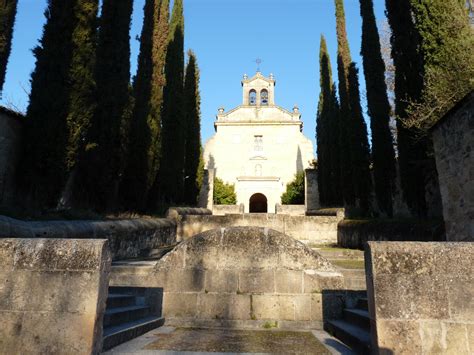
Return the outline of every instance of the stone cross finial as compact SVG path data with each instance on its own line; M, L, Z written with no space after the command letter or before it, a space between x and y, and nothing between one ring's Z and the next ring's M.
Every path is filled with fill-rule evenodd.
M257 72L260 72L260 65L263 61L259 58L258 57L255 61L255 62L257 65Z

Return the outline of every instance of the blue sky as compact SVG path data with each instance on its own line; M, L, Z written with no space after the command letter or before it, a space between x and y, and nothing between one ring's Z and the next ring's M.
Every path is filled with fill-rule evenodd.
M300 107L304 124L304 133L314 141L316 112L319 93L319 74L318 53L321 32L326 35L335 77L336 65L335 61L337 49L335 27L334 0L184 0L185 12L185 47L193 49L197 56L201 74L201 87L202 137L204 143L214 132L213 124L217 110L221 106L228 110L240 104L242 99L240 81L243 74L253 75L256 70L255 58L262 58L261 70L264 75L274 74L277 81L275 98L277 104L289 110L296 104ZM42 32L46 0L19 0L12 50L2 97L0 104L25 111L28 104L29 78L34 66L34 59L31 50L37 44ZM361 70L361 92L365 91L360 54L361 24L358 0L345 0L347 27L352 57ZM135 0L131 34L132 56L132 74L135 74L139 43L135 39L141 32L144 0ZM374 0L376 16L379 23L384 19L384 0Z

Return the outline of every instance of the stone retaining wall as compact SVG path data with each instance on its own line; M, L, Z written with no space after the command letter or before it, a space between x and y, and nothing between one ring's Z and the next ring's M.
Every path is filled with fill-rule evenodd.
M284 214L291 215L296 216L294 215L304 216L306 211L306 206L304 205L284 205L276 204L275 210L276 209L276 214Z
M212 215L216 215L237 214L243 214L245 210L244 209L244 204L241 204L237 205L213 205Z
M0 317L1 321L0 332L0 354L99 354L102 347L102 320L105 309L111 261L111 257L105 240L1 239L0 244Z
M256 327L271 326L321 329L323 320L340 311L341 304L337 298L323 298L323 290L339 290L343 288L343 277L327 260L301 243L286 235L270 229L250 227L235 227L208 231L198 235L182 243L171 252L158 261L154 268L142 268L139 272L133 267L114 267L110 285L121 286L162 287L164 292L164 315L168 324L194 326L223 325L237 325L241 327Z
M474 241L474 113L474 92L472 92L445 116L433 129L432 134L441 195L443 208L443 214L446 226L447 239L451 241Z
M367 241L441 241L445 240L444 226L443 221L439 220L427 221L379 220L342 220L337 227L337 243L339 247L358 249L363 249Z
M474 350L474 271L473 267L474 253L474 245L470 243L369 242L365 252L368 297L372 331L373 349L381 354L472 354Z
M227 215L223 216L203 215L199 216L191 215L186 215L182 217L178 224L178 240L187 239L199 233L209 230L219 228L237 226L250 226L270 228L289 235L296 239L304 242L319 243L335 243L337 240L337 224L340 219L335 216L296 216L273 214L242 214L237 215Z
M77 239L108 239L111 252L114 260L145 256L153 249L176 243L176 222L171 219L137 219L121 220L99 221L22 221L4 216L0 216L0 238L4 237L21 238L54 238Z

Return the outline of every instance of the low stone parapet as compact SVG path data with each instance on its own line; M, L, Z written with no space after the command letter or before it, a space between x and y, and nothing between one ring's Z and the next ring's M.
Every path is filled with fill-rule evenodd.
M217 215L236 214L243 214L245 210L244 208L244 204L234 205L218 205L214 204L213 207L212 213L213 215Z
M337 240L337 224L340 219L336 216L296 216L272 214L228 214L224 216L202 215L190 215L182 216L178 224L178 240L186 240L199 233L218 228L238 226L261 227L271 228L306 243L335 243Z
M442 220L417 221L405 220L342 220L337 227L337 242L338 246L345 248L363 249L366 242L371 241L445 241L444 224Z
M376 353L385 354L472 354L474 347L473 331L474 327L474 271L473 267L474 253L474 243L369 242L365 252L369 312L371 321L373 348Z
M145 256L150 250L167 245L173 245L176 241L176 221L169 219L135 219L99 221L23 221L4 216L0 216L0 237L29 238L53 238L76 239L107 239L114 260L118 259L131 258Z
M102 320L105 309L111 261L111 257L106 240L24 239L0 239L0 317L1 321L0 332L0 354L99 354L102 347Z
M286 205L276 204L275 208L277 214L285 214L295 216L304 216L306 211L306 206L304 205Z

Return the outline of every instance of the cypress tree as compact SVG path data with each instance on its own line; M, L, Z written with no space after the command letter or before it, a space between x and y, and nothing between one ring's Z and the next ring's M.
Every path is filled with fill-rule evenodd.
M149 191L156 177L157 165L159 161L160 145L161 108L162 102L161 97L164 83L163 72L164 59L168 34L169 0L146 0L144 8L144 21L140 41L140 50L137 74L134 81L134 97L135 101L130 128L128 158L120 191L124 208L131 210L145 210Z
M321 89L318 107L316 132L318 161L318 186L320 201L323 206L334 206L341 203L340 195L339 136L338 129L339 109L337 99L335 93L335 86L332 79L332 70L325 37L321 35L320 54L320 83Z
M184 184L184 202L192 206L196 205L199 192L198 182L197 178L200 159L200 139L200 104L199 81L199 71L196 60L195 54L190 50L188 53L188 62L186 67L186 71L184 85L184 106L186 127L185 148L185 168L184 173L185 177Z
M466 1L462 0L415 0L411 0L412 10L414 17L416 29L420 35L420 53L423 59L424 75L424 87L421 102L415 104L410 110L409 125L424 130L428 129L442 117L451 108L466 95L474 89L474 35L466 5Z
M72 58L72 35L74 28L74 1L49 0L45 13L46 21L40 43L33 51L36 61L36 65L31 77L31 86L30 101L27 111L25 125L24 150L19 173L20 186L29 202L41 207L55 207L60 193L67 177L66 168L66 144L68 140L67 122L70 86L69 81Z
M362 41L361 54L363 58L363 63L366 85L368 112L371 119L372 143L372 155L375 190L376 197L379 209L387 216L393 216L392 198L394 193L396 172L395 167L395 154L393 146L393 140L389 125L391 108L389 103L385 78L385 66L381 52L380 40L377 28L374 12L372 0L360 0L361 13L362 19Z
M341 109L340 111L341 115L339 129L340 134L341 174L343 195L345 203L350 206L356 206L360 208L362 213L365 214L369 212L369 198L371 185L371 181L369 168L370 160L366 126L360 104L360 100L358 74L355 64L351 62L349 46L347 38L343 0L336 0L336 17L338 44L338 63L339 93Z
M184 28L183 5L182 0L175 0L173 8L169 34L169 42L166 57L165 71L166 83L163 94L162 132L162 158L160 166L160 197L165 204L172 203L180 203L183 197L185 142L185 126L183 104L184 38Z
M132 0L104 0L102 7L100 29L98 38L97 59L95 74L97 86L97 105L87 137L87 144L81 158L76 186L80 192L79 196L88 206L100 211L111 209L116 205L117 191L117 186L123 163L122 156L121 127L129 105L130 57L130 39L129 35L132 9Z
M340 157L340 168L341 188L344 201L347 205L355 205L355 193L352 182L352 178L353 174L350 154L352 147L349 145L351 112L349 98L349 86L348 79L349 69L351 62L351 58L349 46L347 38L343 0L335 0L336 12L336 27L338 46L338 56L337 60L338 68L338 82L340 106L339 131Z
M13 31L17 8L17 0L1 0L0 3L0 96L1 94L5 78L9 55L10 55Z
M418 129L409 129L403 123L409 114L408 108L410 103L419 102L423 88L423 72L422 59L419 54L420 42L420 37L413 21L410 0L386 0L387 18L392 31L391 43L392 47L392 57L396 68L395 77L395 113L397 117L397 134L400 178L404 199L414 215L425 216L427 209L425 195L426 172L422 163L426 162L428 142L426 138L421 138Z
M365 123L360 102L358 71L354 62L350 64L348 76L350 105L351 109L351 120L350 125L351 133L349 136L351 148L351 161L353 176L352 175L355 194L360 212L364 215L368 215L370 208L371 179L369 167L370 163L370 150L368 142L366 122Z

